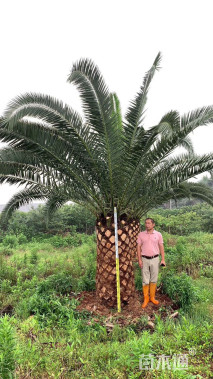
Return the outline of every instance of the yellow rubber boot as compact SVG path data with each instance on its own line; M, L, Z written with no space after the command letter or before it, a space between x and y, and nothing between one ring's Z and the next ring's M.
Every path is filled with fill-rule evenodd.
M145 284L144 286L143 284L143 289L144 301L142 305L142 308L145 308L149 302L149 284Z
M155 296L157 284L158 283L150 282L149 287L150 285L150 301L155 304L157 304L155 305L159 304L159 301L155 299Z

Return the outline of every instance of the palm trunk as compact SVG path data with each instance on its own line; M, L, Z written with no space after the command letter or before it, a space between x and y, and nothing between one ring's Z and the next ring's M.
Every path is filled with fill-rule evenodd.
M116 306L117 300L116 275L115 244L115 230L113 222L110 217L109 221L105 219L100 219L96 221L97 244L97 260L96 283L96 294L98 299L105 305L112 307ZM124 220L118 220L118 248L119 258L120 282L121 304L123 305L129 302L130 297L134 295L135 289L133 263L133 259L136 259L137 236L140 231L140 227L139 220L128 220L130 221Z

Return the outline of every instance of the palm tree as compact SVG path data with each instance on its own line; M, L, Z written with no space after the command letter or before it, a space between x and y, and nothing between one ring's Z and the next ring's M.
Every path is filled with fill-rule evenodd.
M87 208L96 216L97 252L96 290L98 299L110 306L116 305L116 294L114 230L113 209L116 204L118 213L118 223L121 293L122 303L128 302L135 289L134 280L133 259L136 255L136 238L140 228L140 219L151 209L171 199L179 199L187 196L200 198L213 205L213 191L206 186L186 181L196 175L213 169L213 154L197 155L193 153L193 147L188 135L199 126L213 122L213 106L201 107L181 116L177 111L171 110L163 116L159 123L147 129L144 125L144 115L149 87L155 73L160 67L161 55L159 51L150 70L146 73L139 91L131 102L123 121L118 96L114 93L110 93L97 66L90 59L82 59L73 65L68 81L75 84L79 91L83 106L84 118L67 105L47 95L28 93L17 97L10 103L1 120L0 127L0 137L3 142L8 142L9 146L0 150L0 182L25 184L25 188L13 196L3 210L1 221L4 227L14 210L24 204L36 199L46 199L45 210L47 219L57 209L70 200ZM185 148L185 153L173 156L174 150L181 145Z

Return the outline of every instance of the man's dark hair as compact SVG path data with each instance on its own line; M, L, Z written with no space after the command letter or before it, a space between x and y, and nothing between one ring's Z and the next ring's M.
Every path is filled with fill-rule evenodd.
M155 224L155 222L153 218L149 218L149 217L144 220L146 221L147 220L151 220L152 224Z

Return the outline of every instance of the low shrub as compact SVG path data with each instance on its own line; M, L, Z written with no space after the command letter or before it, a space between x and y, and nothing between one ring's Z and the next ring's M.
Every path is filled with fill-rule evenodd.
M0 318L0 377L5 379L14 378L15 367L16 357L16 350L15 333L13 328L10 323L10 320L8 315L3 316L5 317Z
M16 268L8 265L7 264L3 258L4 257L0 255L0 281L4 280L5 279L9 280L11 283L13 285L17 283L17 272Z
M36 263L37 265L38 259L38 255L37 250L31 250L30 259L30 263L35 265Z
M0 254L2 254L4 256L9 256L13 255L14 251L11 247L5 246L4 246L0 248Z
M22 233L21 233L17 235L18 243L19 244L23 244L27 243L27 237Z
M57 323L61 325L65 325L70 318L70 315L73 314L75 308L77 303L75 299L70 299L67 297L58 297L55 293L51 294L47 293L42 293L42 295L37 292L28 300L28 309L29 315L34 315L40 324L41 328L48 326L55 325Z
M196 288L193 284L192 278L185 273L178 275L175 273L176 270L166 271L161 274L162 288L162 292L166 293L177 305L181 307L185 310L189 309L195 301L199 300L199 296L198 296Z
M16 235L12 235L12 234L10 235L6 235L3 240L2 242L4 246L6 246L12 248L16 248L19 242L18 243L18 239Z
M70 234L70 233L65 236L57 235L56 235L49 238L48 241L49 242L55 247L77 247L89 241L91 241L92 237L91 235L82 234L78 233Z
M61 273L51 275L40 283L39 284L37 288L37 293L40 294L50 293L57 292L55 293L60 294L64 295L69 293L72 289L72 284L73 280L71 275L69 273L65 272L59 272Z

